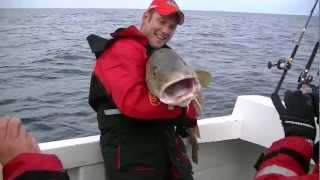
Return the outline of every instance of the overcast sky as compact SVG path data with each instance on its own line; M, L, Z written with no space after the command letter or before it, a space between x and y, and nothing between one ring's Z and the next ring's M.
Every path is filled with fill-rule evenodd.
M315 1L316 0L176 0L180 7L185 10L212 10L225 11L248 12L272 13L281 14L299 14L308 15ZM0 8L119 8L140 9L144 9L150 4L151 0L0 0Z

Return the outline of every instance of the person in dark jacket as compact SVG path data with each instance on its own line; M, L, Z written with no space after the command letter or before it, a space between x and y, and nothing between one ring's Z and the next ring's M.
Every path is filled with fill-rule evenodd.
M123 180L127 179L134 180L138 179L151 180L161 180L178 179L189 180L193 179L192 174L192 166L186 153L184 144L180 137L176 132L176 126L183 129L196 126L196 118L198 114L195 107L191 105L187 108L176 107L170 108L150 93L145 82L145 70L146 62L151 53L156 49L168 47L167 44L173 36L178 25L181 25L184 21L184 15L174 0L154 0L142 16L142 24L139 30L135 25L120 29L111 34L112 38L104 48L102 53L97 54L97 59L91 81L89 97L89 104L97 113L98 124L101 132L100 143L105 164L107 177L111 180Z
M0 117L0 162L3 166L3 179L6 180L69 180L68 175L64 171L62 165L60 161L55 155L49 154L42 154L34 137L24 129L19 118L7 117Z
M319 180L319 141L315 145L314 143L316 135L316 127L315 118L319 118L319 89L316 87L313 96L301 94L303 93L297 90L293 92L289 91L285 94L284 102L286 107L281 106L278 110L285 134L285 137L273 143L266 153L260 157L256 165L257 172L254 178L256 180ZM312 156L315 163L313 171L309 174L310 160L311 162ZM275 95L272 98L276 98L276 101L280 102L279 96Z

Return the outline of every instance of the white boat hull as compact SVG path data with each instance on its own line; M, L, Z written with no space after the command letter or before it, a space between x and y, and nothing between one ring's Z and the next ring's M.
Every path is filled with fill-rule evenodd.
M259 96L238 96L232 115L227 116L203 119L198 121L201 135L200 141L199 160L199 164L194 166L194 176L196 180L246 180L251 179L254 175L255 171L253 166L259 155L265 148L270 146L272 142L283 137L283 132L279 117L269 97ZM73 139L44 143L40 144L40 149L47 153L54 153L59 157L72 180L106 180L105 176L104 167L99 145L99 136L93 136L81 138Z

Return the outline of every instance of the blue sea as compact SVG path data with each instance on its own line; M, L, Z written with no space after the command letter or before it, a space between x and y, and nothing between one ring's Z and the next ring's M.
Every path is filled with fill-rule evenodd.
M86 136L99 134L95 113L88 105L88 96L90 79L95 60L86 41L86 37L90 34L95 34L108 38L110 33L120 27L125 27L133 24L139 27L143 10L113 9L0 9L0 115L12 115L21 117L25 126L42 142ZM191 65L196 69L203 69L212 73L213 81L209 88L204 90L205 101L204 110L201 118L230 115L238 95L260 95L269 96L274 90L282 72L275 69L268 70L267 65L268 61L276 61L282 57L289 57L306 21L306 16L260 14L221 12L194 11L185 11L186 20L184 25L178 28L175 36L169 44ZM314 17L311 21L299 48L292 68L287 75L281 94L287 89L295 90L298 77L310 55L315 42L318 38L318 19ZM319 66L319 55L313 68L314 76Z

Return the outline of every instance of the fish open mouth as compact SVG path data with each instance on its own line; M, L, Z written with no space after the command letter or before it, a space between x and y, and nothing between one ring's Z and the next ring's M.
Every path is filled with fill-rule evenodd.
M164 103L174 105L187 105L184 103L187 103L193 99L195 98L197 89L199 89L196 87L200 85L199 84L195 78L187 78L176 81L170 84L164 88L163 93L161 93L161 98L160 98Z

